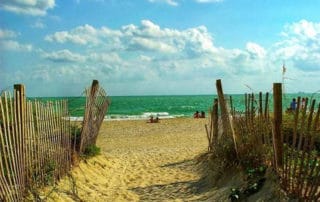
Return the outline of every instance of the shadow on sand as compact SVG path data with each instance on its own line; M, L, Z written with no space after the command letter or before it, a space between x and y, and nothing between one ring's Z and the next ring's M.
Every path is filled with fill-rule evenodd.
M195 201L204 200L208 198L204 196L201 195L204 193L208 191L209 190L208 185L205 179L203 178L197 181L189 181L177 182L168 184L160 185L154 185L146 187L138 187L131 189L139 195L141 201L163 201L177 199L191 201Z
M187 181L180 181L167 184L157 184L145 187L137 187L130 190L134 191L134 192L139 195L141 201L164 201L178 199L185 201L204 201L208 198L204 194L210 190L210 186L206 178L200 178L199 180ZM183 161L167 164L159 166L163 168L168 167L174 169L178 169L186 171L197 172L197 168L195 159L188 159Z

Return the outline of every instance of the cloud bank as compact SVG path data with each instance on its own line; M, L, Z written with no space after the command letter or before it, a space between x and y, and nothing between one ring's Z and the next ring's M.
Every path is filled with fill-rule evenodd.
M17 51L28 52L32 51L33 47L31 44L22 44L15 40L19 34L11 30L4 29L0 29L0 50L7 51Z
M162 3L167 4L171 6L177 6L179 5L179 1L178 0L174 1L176 0L147 0L151 3ZM216 3L224 1L225 0L194 0L194 2L199 3Z
M66 81L76 84L90 83L91 79L98 79L111 89L111 93L115 95L124 92L128 94L167 94L214 93L213 84L215 79L222 78L227 86L231 86L237 92L242 92L246 89L245 85L253 86L253 89L269 91L273 82L282 81L282 63L285 62L287 66L287 76L295 80L287 82L288 91L298 91L296 81L303 81L305 90L311 92L315 90L320 74L320 23L303 20L285 25L281 33L281 38L269 47L263 47L259 43L251 41L247 42L245 47L237 49L229 49L217 46L211 34L204 25L182 30L162 27L149 20L142 20L139 25L131 24L123 26L118 29L112 29L106 26L97 27L87 24L70 29L45 35L44 39L50 48L44 48L37 52L43 62L24 74L25 80L30 79L37 81L46 82L49 86L66 85L55 81ZM16 44L14 40L18 34L9 30L0 30L0 43L9 50L34 50L33 45Z
M55 7L55 0L1 0L0 5L0 9L4 10L18 14L28 15L35 16L43 16L47 14L47 10L52 9Z

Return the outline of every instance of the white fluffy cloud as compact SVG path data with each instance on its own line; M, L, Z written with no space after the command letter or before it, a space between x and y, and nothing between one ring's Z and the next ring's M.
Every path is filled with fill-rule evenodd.
M54 8L55 4L55 0L2 0L0 3L0 9L1 9L19 14L29 15L36 16L42 16L46 15L48 9L50 9Z
M253 58L261 58L265 57L266 53L265 49L258 44L252 42L248 42L246 45L246 49L250 54Z
M151 39L143 38L136 37L131 40L129 47L133 50L146 50L157 51L167 53L173 53L177 52L176 48L164 42L159 41L155 41Z
M162 28L158 25L148 20L142 20L139 26L131 24L124 26L117 30L114 30L107 27L98 28L88 25L80 26L68 31L57 32L46 36L44 39L52 43L72 43L76 45L90 47L87 51L85 61L94 65L99 64L103 61L105 66L108 66L108 70L112 69L116 67L120 71L128 71L128 68L133 68L130 74L132 79L138 77L132 75L141 73L140 69L148 69L147 73L154 78L183 77L190 77L198 71L203 72L202 76L207 76L204 72L209 71L224 72L228 74L253 74L259 72L265 71L264 59L267 54L266 50L258 44L251 42L247 43L246 50L234 49L226 49L214 46L214 41L211 35L205 26L201 26L184 30L179 30L166 28ZM48 57L46 59L57 59L56 54L54 58ZM67 60L76 62L80 60ZM100 51L106 51L102 55Z
M32 28L36 28L41 29L45 28L46 26L41 20L37 20L34 24L31 25Z
M0 41L0 49L11 51L18 51L29 52L33 50L33 46L30 44L22 44L17 41L11 40L4 40Z
M53 41L60 43L71 42L77 44L87 45L88 43L92 43L96 44L98 41L98 39L96 35L97 31L96 29L89 25L83 25L85 26L80 26L74 29L69 32L65 31L59 32L54 33L56 34L50 35L45 37L45 40L52 42Z
M273 48L275 51L274 57L287 61L290 61L292 65L296 68L306 71L320 71L320 23L309 22L305 20L301 20L301 21L294 23L286 25L284 31L282 32L283 40L275 44Z
M294 23L286 25L285 28L284 35L288 36L291 35L295 35L303 39L315 39L319 38L320 30L320 23L309 22L306 20L301 20L301 21Z
M0 50L9 51L16 51L29 52L33 50L33 46L30 44L21 44L20 42L16 41L16 39L19 34L14 31L6 29L0 29Z
M196 2L201 3L214 3L221 2L224 0L195 0Z
M85 61L85 57L79 54L73 53L70 51L66 49L64 49L62 50L50 53L45 53L44 52L43 57L54 62L83 62Z
M128 87L143 89L145 84L151 88L155 88L159 94L166 92L166 86L153 85L162 82L186 86L185 89L194 89L194 83L202 81L207 84L215 79L220 78L224 79L226 84L233 85L237 83L236 89L245 88L244 83L259 90L269 90L273 82L281 81L282 75L282 64L284 60L287 66L286 77L302 80L307 86L304 90L312 90L317 82L317 78L320 74L320 23L309 22L304 20L284 26L281 40L268 47L264 47L257 42L249 41L244 47L236 49L230 49L219 47L214 43L214 39L205 26L201 26L180 30L162 27L155 23L144 19L139 25L130 24L117 29L102 27L98 28L90 25L79 26L72 29L45 35L45 39L53 48L66 47L61 50L45 50L40 53L45 62L29 72L25 78L36 79L46 78L47 81L67 80L71 78L71 82L79 84L85 82L90 83L93 78L106 82L107 86L114 87L112 93L129 92ZM21 49L32 50L32 46L22 45L10 39L17 38L16 33L9 30L1 30L2 41L12 41L5 45L8 49L15 50ZM289 90L294 91L294 83L287 82L286 86ZM134 89L130 93L135 94Z
M320 71L320 23L314 23L304 20L294 23L286 25L281 35L285 38L267 49L254 42L247 42L246 46L242 49L227 49L215 46L213 38L205 26L201 26L184 30L179 30L167 28L163 28L156 24L148 20L142 20L139 26L132 24L124 26L116 30L107 27L97 28L90 25L79 26L73 29L54 33L45 37L45 40L54 43L72 43L81 46L91 47L86 57L86 61L97 62L104 60L112 68L116 64L112 61L118 61L117 65L125 61L127 66L136 66L133 68L148 68L154 72L149 74L160 76L168 76L168 72L178 75L186 70L190 72L198 71L200 69L213 69L230 74L244 75L261 73L262 74L269 71L275 72L281 69L282 61L286 61L292 68L307 71ZM98 54L97 50L102 51L106 51L107 56ZM112 52L111 56L107 54Z
M99 28L95 28L89 25L80 26L68 31L63 31L52 34L45 37L45 40L50 42L65 43L72 43L80 45L84 45L102 47L106 50L115 50L119 51L123 50L136 51L150 51L167 54L182 53L191 57L196 55L215 51L212 38L206 27L202 26L180 31L174 29L162 28L159 26L148 20L142 20L140 27L132 24L124 26L118 30L113 30L106 27Z
M172 0L149 0L149 2L153 3L157 2L164 3L168 4L172 6L178 6L178 3L176 1Z
M173 6L177 6L179 5L178 1L172 0L148 0L149 2L154 3L163 3ZM197 3L216 3L221 2L224 0L193 0Z
M17 32L16 34L15 32L11 30L3 29L0 28L0 39L14 38L17 36Z
M124 61L122 61L122 60L117 53L112 52L106 53L102 53L92 52L87 58L88 61L91 62L95 63L98 62L110 64L119 64Z

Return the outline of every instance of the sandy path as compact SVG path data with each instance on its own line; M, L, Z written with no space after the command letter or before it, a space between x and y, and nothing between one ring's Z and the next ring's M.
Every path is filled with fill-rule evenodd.
M207 120L203 119L187 119L183 118L163 120L156 124L150 124L143 121L118 121L104 122L98 140L98 146L102 148L102 155L91 159L85 162L80 163L79 167L74 168L72 175L74 177L77 187L77 196L84 201L195 201L204 200L208 198L203 190L205 186L202 181L196 165L195 157L206 151L207 143L204 126ZM65 178L59 184L56 191L49 196L54 201L74 201L78 197L72 196L71 191L72 184L70 178Z

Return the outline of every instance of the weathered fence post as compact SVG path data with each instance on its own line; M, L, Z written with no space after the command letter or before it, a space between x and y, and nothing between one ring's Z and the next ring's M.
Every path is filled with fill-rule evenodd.
M283 165L283 139L281 131L282 121L282 84L280 83L274 83L273 86L273 97L274 117L274 124L273 141L275 160L275 164L277 169Z
M251 96L251 101L250 99L251 104L250 115L250 119L251 123L249 124L253 125L254 118L255 114L254 101L254 93L252 93Z
M262 92L259 92L259 117L261 118L263 114L262 98Z
M228 113L227 106L225 101L222 86L220 78L219 80L216 80L216 85L218 97L220 107L221 111L222 120L223 130L224 135L231 132L230 123Z
M221 111L222 122L223 130L224 135L232 135L234 144L235 151L238 158L238 156L237 139L234 131L232 125L229 115L226 103L224 97L221 80L219 79L217 80L216 81L216 87L218 95L219 102Z
M214 100L213 113L212 113L214 118L213 119L213 136L215 141L217 141L218 137L218 100L216 97Z
M93 80L91 87L90 95L93 99L96 95L97 91L99 88L99 84L98 80Z
M91 88L86 90L86 107L84 116L82 129L80 137L80 143L78 147L78 150L81 154L85 149L85 148L91 145L95 145L98 136L99 130L104 119L106 111L107 111L109 104L109 100L106 93L103 89L99 87L99 83L97 80L93 80L91 87Z
M268 113L269 108L268 110L269 98L269 94L267 91L265 98L265 103L264 116L265 120L268 120L269 116L269 111Z
M245 123L247 127L248 125L248 97L246 92L245 94Z
M218 99L215 98L213 103L212 110L210 114L210 127L208 130L208 126L209 125L205 124L206 134L207 132L208 144L208 151L212 151L213 149L213 143L216 143L218 139Z
M79 147L79 152L82 153L83 151L84 142L89 138L90 134L90 128L88 127L93 127L92 125L93 111L94 100L96 96L97 91L99 87L99 83L98 80L93 80L90 90L90 93L87 98L86 109L84 116L83 122L83 126L81 134L80 142Z
M25 134L25 130L26 110L26 99L25 90L25 86L21 84L15 84L14 86L15 94L16 104L15 108L17 109L16 112L18 114L16 114L20 128L21 134L23 135Z
M230 112L233 117L234 114L234 110L233 103L232 96L229 96L230 102L230 110L231 108Z
M19 165L20 184L20 188L23 192L25 188L25 178L26 174L25 171L26 159L28 158L26 150L26 123L25 125L26 117L26 101L25 86L22 84L15 84L14 87L14 98L16 102L14 107L17 127L16 139L18 159Z

